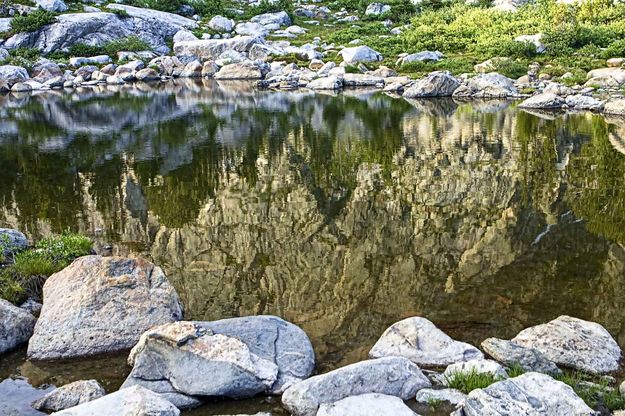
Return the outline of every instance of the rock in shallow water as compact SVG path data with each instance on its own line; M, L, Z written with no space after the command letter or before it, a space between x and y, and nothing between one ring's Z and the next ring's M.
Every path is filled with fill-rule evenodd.
M36 388L30 385L25 379L18 378L16 379L6 379L0 382L0 415L5 416L42 416L46 414L32 408L31 403L39 399L55 388L50 386L44 386L40 388Z
M528 328L520 332L512 341L519 345L530 348L534 348L556 364L597 374L614 371L619 368L618 362L621 356L620 347L604 327L599 324L567 316L561 316L547 323Z
M469 360L483 358L483 354L476 348L468 344L454 340L425 318L417 317L405 319L394 324L385 331L368 354L372 358L376 358L388 356L398 356L407 358L416 364L427 366L441 366Z
M106 415L139 416L179 416L180 412L174 405L157 394L139 386L135 386L129 388L123 389L93 401L85 403L75 407L51 414L54 416L102 416Z
M577 396L571 387L544 374L536 373L527 373L520 376L495 383L484 389L476 389L469 394L462 408L463 416L503 416L516 415L539 416L590 416L595 414L578 395Z
M49 277L43 288L44 304L28 348L28 357L38 359L50 359L86 356L131 348L139 339L142 333L153 326L182 319L182 308L177 294L161 269L146 260L115 257L86 256L78 259L65 269Z
M520 104L518 108L539 109L560 109L565 103L565 99L553 93L542 93L533 96L527 99Z
M373 393L355 396L351 396L333 403L325 403L320 406L316 416L417 416L399 397Z
M442 97L446 97L451 96L460 85L459 81L449 73L444 71L439 71L431 73L425 77L414 82L413 85L404 92L403 96L407 98Z
M527 348L510 341L493 338L487 338L481 345L485 352L498 361L508 366L518 365L526 371L531 371L554 375L562 374L560 370L553 362L548 359L539 351L533 348Z
M0 299L0 354L15 348L28 341L32 334L36 321L35 317L27 311L12 304L4 299Z
M99 383L95 380L82 380L70 383L54 390L32 404L34 408L39 410L58 411L66 409L88 402L98 399L106 395L105 391Z
M387 357L352 364L308 379L294 385L286 390L282 397L283 405L295 416L314 416L317 412L320 405L337 402L348 397L371 393L377 393L399 397L404 400L413 398L419 389L432 386L429 381L415 364L402 357Z

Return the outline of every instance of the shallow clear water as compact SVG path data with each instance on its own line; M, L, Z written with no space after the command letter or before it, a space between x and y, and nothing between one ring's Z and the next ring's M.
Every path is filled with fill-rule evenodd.
M187 318L209 320L242 315L276 314L301 326L314 341L319 373L365 358L368 350L387 326L403 317L425 315L453 337L476 344L489 336L510 337L523 328L566 314L603 323L625 347L625 121L591 114L530 114L507 102L460 103L449 100L409 101L371 92L349 91L337 96L299 92L259 92L247 84L174 82L151 88L120 87L26 96L0 96L0 226L18 228L33 238L69 229L93 236L99 248L112 244L114 254L142 253L164 268L184 302ZM75 363L29 363L20 351L0 358L0 378L21 373L35 384L97 377L113 390L128 372L123 355ZM232 404L213 404L191 413L197 415L280 407L260 399Z

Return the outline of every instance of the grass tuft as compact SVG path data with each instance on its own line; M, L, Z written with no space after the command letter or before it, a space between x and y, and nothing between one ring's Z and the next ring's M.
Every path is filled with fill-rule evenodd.
M457 372L446 378L446 383L447 387L456 389L466 394L467 394L476 389L482 389L487 387L496 382L502 380L491 373L478 373L475 369L468 372Z

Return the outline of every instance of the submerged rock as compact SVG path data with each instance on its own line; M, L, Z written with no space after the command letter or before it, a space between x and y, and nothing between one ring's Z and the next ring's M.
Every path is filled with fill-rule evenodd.
M65 410L53 413L52 416L91 416L114 415L151 416L179 416L180 412L174 405L159 395L151 391L139 386L126 388L93 401L88 402Z
M565 99L553 93L542 93L533 96L527 99L520 104L518 108L539 109L561 109L565 103Z
M128 363L134 367L124 386L138 384L162 394L180 408L192 407L200 403L200 396L223 396L235 398L244 398L260 393L279 394L290 385L308 377L314 369L314 353L309 338L299 327L274 316L255 316L229 319L211 322L179 322L155 328L145 333L130 355ZM220 377L207 378L202 376L207 371L217 371Z
M405 90L403 96L407 98L441 97L451 96L460 85L459 81L448 72L444 71L436 71L438 72L433 72L424 78L415 81L412 86Z
M538 372L553 375L561 374L561 370L556 365L556 364L544 356L541 352L534 348L527 348L510 341L493 338L487 338L481 345L484 351L496 360L508 366L518 365L526 371Z
M473 390L468 396L462 408L464 416L498 416L521 415L560 416L564 415L575 416L590 416L595 414L578 395L577 396L571 387L544 374L538 373L527 373L520 376L495 383L484 389Z
M51 411L58 411L66 409L91 401L98 399L106 395L105 391L99 383L95 380L82 380L67 384L52 391L32 404L35 409Z
M29 340L33 333L36 321L36 318L29 312L12 304L4 299L0 299L0 354L15 348Z
M438 328L430 321L421 317L413 317L405 319L394 324L385 331L368 354L372 358L376 358L388 356L399 356L404 357L419 365L432 366L442 366L464 361L483 358L483 354L476 348L468 344L454 340Z
M329 77L318 78L309 82L305 87L314 90L335 90L333 91L340 90L343 86L343 79L337 76L327 76Z
M131 348L139 339L142 333L155 325L180 320L182 316L182 308L177 294L160 268L141 258L134 259L118 257L85 256L78 259L65 269L49 277L43 288L44 304L28 348L28 357L38 359L50 359L86 356Z
M403 400L398 397L374 393L370 393L356 396L351 396L333 403L327 403L321 404L316 416L418 416L404 402Z
M597 374L610 372L618 369L621 355L620 347L604 327L599 324L567 316L561 316L549 322L525 329L512 339L512 342L525 347L534 348L556 364Z
M0 415L5 416L43 416L43 413L32 408L31 403L39 399L44 396L55 387L45 385L40 388L36 388L29 384L27 380L22 378L9 378L0 382Z
M404 400L413 398L419 389L432 386L430 382L415 364L402 357L387 357L352 364L305 380L292 386L285 391L282 397L283 405L295 416L313 416L318 412L319 405L333 403L351 396L356 396L371 393L377 393L399 397Z

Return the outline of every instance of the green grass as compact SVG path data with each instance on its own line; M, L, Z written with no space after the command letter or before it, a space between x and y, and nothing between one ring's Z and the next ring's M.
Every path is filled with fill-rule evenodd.
M457 372L446 378L446 383L447 387L456 389L466 394L467 394L476 389L483 389L500 380L499 378L489 373L479 373L474 370L467 372Z
M568 371L557 377L558 380L572 387L578 395L585 401L587 405L594 409L605 408L611 411L625 409L625 399L616 388L611 387L606 380L580 371Z
M90 239L80 234L66 233L59 236L47 237L38 242L33 249L16 253L13 258L13 262L0 270L0 297L16 304L23 302L28 297L40 298L43 284L48 276L61 270L69 265L74 259L91 253L92 243Z
M525 373L526 373L526 371L520 364L516 363L512 365L511 365L506 368L506 372L507 372L510 378L513 378L521 375Z
M57 14L42 9L38 9L26 15L15 16L11 22L11 34L26 32L34 32L44 26L55 22Z
M135 52L150 50L150 46L144 41L138 37L133 35L128 37L111 41L101 46L94 46L81 43L77 43L69 48L69 56L78 57L87 57L101 55L107 55L115 58L118 52L124 51Z

